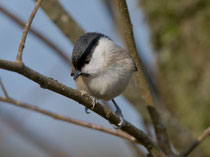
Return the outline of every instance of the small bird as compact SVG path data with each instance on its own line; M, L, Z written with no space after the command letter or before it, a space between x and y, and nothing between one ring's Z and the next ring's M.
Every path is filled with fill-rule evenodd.
M100 33L93 32L89 32L82 35L76 42L74 46L72 56L72 60L73 66L71 76L73 76L77 89L82 92L87 94L93 98L99 100L106 100L104 101L112 100L116 108L116 113L122 117L123 117L120 109L116 103L113 98L119 96L126 88L134 72L137 71L136 65L126 50L117 45L107 36ZM95 105L93 104L93 110Z

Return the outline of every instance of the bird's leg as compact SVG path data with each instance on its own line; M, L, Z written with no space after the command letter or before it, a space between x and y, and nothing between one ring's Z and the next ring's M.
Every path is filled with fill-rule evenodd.
M122 117L123 119L123 115L121 110L113 98L112 101L116 109L115 113Z
M120 129L124 124L124 120L123 115L121 110L113 98L112 101L116 109L115 113L120 116L120 121L117 125L117 128Z
M86 92L85 91L81 91L81 95L88 95L91 99L92 101L92 105L91 110L93 110L94 109L97 102L97 99L95 97L91 96ZM86 107L85 106L85 111L87 114L91 113L87 110L90 110Z

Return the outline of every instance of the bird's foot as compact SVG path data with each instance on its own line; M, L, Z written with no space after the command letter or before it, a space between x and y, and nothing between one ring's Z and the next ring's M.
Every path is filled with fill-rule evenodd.
M91 98L92 102L92 107L89 109L93 110L94 109L97 102L97 99L95 97L91 96L88 96ZM90 113L89 110L88 112L89 108L85 107L85 111L87 114L91 114Z
M125 122L124 119L122 112L120 108L117 108L115 112L120 118L120 122L117 124L116 129L121 129L122 127L122 125L123 127Z
M90 97L92 101L92 107L89 109L93 110L94 109L97 102L97 99L95 97L91 96L86 92L85 91L81 91L81 95L84 95L82 96L86 95ZM85 107L85 111L87 114L91 114L90 113L89 110L88 112L89 108Z

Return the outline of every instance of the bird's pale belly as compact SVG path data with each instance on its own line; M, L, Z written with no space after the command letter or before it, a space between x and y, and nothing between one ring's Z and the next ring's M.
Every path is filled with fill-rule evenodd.
M89 76L88 77L82 76L75 80L76 85L78 89L78 90L87 92L89 95L94 97L98 99L107 100L113 99L115 97L121 94L126 88L129 82L132 75L132 73L127 73L126 76L121 75L123 76L115 75L116 76L104 75L95 77ZM113 79L109 80L113 77Z

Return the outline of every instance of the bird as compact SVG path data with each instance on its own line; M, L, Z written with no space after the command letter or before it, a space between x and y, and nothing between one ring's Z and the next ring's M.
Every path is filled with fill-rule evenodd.
M118 96L125 90L129 83L131 79L134 72L137 71L136 65L131 57L128 52L128 51L114 43L114 41L107 36L103 34L95 32L88 32L79 37L79 38L76 42L73 49L72 56L72 63L73 65L71 74L78 90L85 94L89 95L93 99L93 103L95 100L103 100L107 101L112 100L116 108L116 112L122 119L123 117L122 112L117 104L114 99L114 98ZM95 103L94 103L92 109L94 109Z

